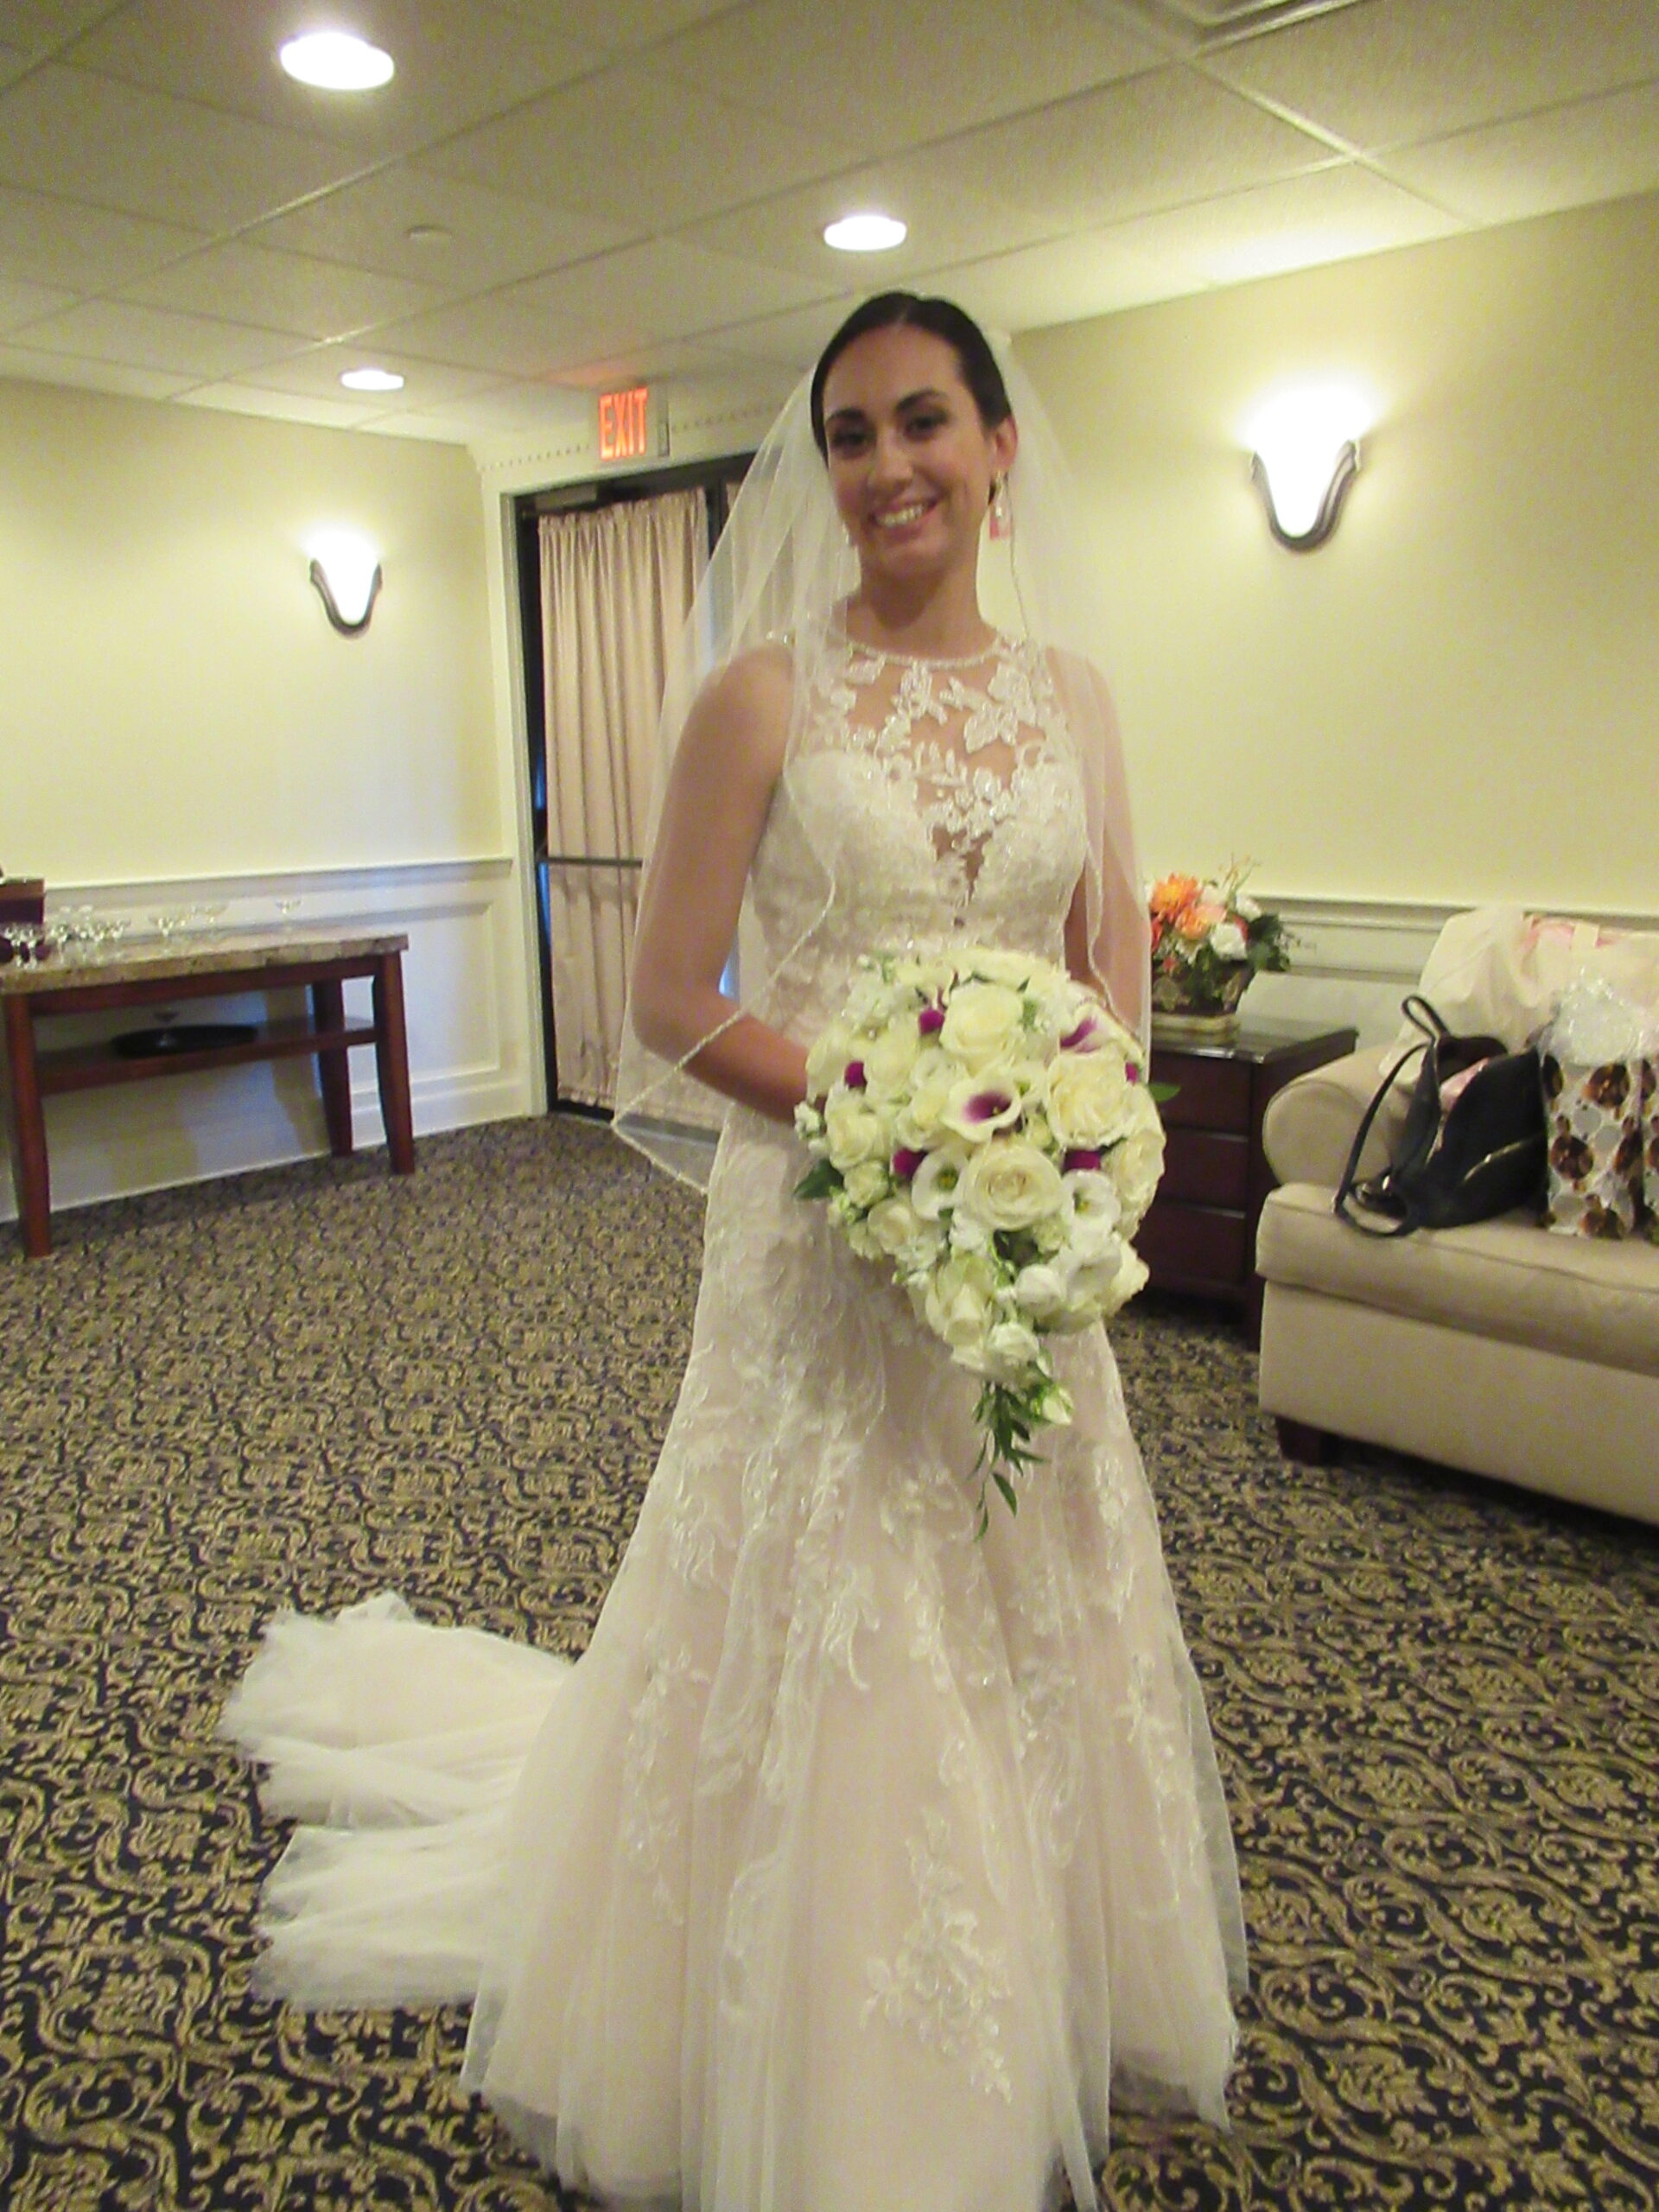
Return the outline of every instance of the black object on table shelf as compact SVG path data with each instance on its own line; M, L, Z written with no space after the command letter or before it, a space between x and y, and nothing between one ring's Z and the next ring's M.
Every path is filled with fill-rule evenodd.
M257 1034L257 1025L246 1022L181 1023L123 1033L111 1039L111 1049L124 1058L139 1058L175 1055L247 1041Z

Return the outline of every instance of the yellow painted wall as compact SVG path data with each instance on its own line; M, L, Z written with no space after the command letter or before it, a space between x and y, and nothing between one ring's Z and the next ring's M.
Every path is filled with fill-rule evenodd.
M0 381L0 865L74 884L474 856L517 849L511 785L504 786L494 730L483 520L473 460L461 450ZM325 522L360 530L383 549L385 586L366 634L347 640L332 631L307 576L307 534Z
M1075 468L1103 598L1101 656L1119 695L1148 872L1254 855L1260 884L1287 894L1470 903L1509 896L1565 906L1649 912L1659 890L1659 200L1649 196L1033 334L1019 343ZM1335 538L1319 552L1292 556L1270 541L1239 435L1253 402L1288 373L1346 373L1371 386L1381 410Z

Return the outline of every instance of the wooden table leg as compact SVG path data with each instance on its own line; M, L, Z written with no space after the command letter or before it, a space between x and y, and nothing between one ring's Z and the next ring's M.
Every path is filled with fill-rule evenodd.
M372 985L377 1066L381 1109L393 1171L402 1175L414 1173L416 1162L400 954L394 951L379 957Z
M32 1011L25 996L9 994L4 1001L13 1173L24 1252L31 1259L48 1255L51 1251L49 1174L43 1115L36 1066Z
M331 1152L334 1156L350 1156L353 1148L348 1058L343 1045L334 1049L319 1049L317 1056L318 1076ZM342 983L338 978L316 981L310 986L315 1026L321 1032L342 1033L345 1021Z

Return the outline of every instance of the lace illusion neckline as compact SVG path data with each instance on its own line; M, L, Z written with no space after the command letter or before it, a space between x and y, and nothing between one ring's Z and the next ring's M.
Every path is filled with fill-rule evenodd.
M843 627L831 632L832 639L848 658L938 670L963 669L979 666L991 660L1006 657L1013 647L1013 640L1001 630L995 631L989 643L975 653L959 656L922 654L868 644L850 635Z

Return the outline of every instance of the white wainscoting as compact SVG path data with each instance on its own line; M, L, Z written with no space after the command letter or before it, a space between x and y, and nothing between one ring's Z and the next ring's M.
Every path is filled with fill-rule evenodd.
M223 906L216 929L288 927L301 938L337 928L408 933L404 969L414 1119L416 1135L524 1115L539 1107L543 1091L533 957L527 946L518 861L505 856L473 860L95 886L53 886L47 909L84 904L130 921L133 936L154 932L153 914L196 906ZM51 1098L46 1106L54 1211L171 1185L284 1162L327 1149L314 1059L297 1058L214 1072L182 1075ZM353 1128L359 1148L385 1143L372 1050L350 1055ZM51 1022L42 1037L47 1045L152 1024L157 1008ZM259 1018L267 1005L263 995L180 1001L185 1020ZM367 982L346 985L347 1011L368 1016ZM272 994L275 1012L302 1013L304 993ZM0 1192L0 1219L16 1217L10 1172ZM285 916L277 901L299 901Z
M1257 976L1247 994L1249 1010L1265 1018L1306 1019L1357 1027L1361 1046L1389 1044L1402 1030L1401 999L1415 985L1444 923L1474 902L1446 905L1278 896L1253 884L1250 888L1263 906L1281 914L1293 935L1291 970ZM1579 907L1574 914L1618 931L1659 931L1659 916Z

